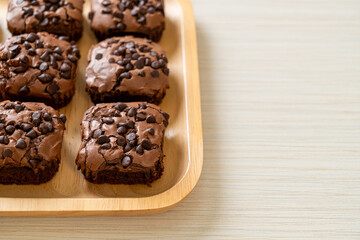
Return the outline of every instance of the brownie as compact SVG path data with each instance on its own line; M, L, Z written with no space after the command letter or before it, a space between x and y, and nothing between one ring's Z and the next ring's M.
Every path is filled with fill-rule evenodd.
M130 101L145 101L157 104L161 102L169 85L168 80L169 70L167 67L167 59L164 52L158 44L154 43L150 40L128 36L124 37L114 37L101 42L91 48L88 55L88 65L86 71L86 90L90 95L94 103L107 102Z
M53 35L46 33L31 33L12 37L0 45L0 100L13 100L37 102L42 102L55 108L63 107L69 103L75 91L75 82L78 58L80 57L80 52L76 45L60 39Z
M131 103L109 103L99 104L88 109L84 115L82 123L82 141L76 162L87 180L94 183L100 184L104 183L117 184L148 184L159 178L162 174L163 170L163 161L164 155L162 151L164 133L168 123L169 115L161 111L158 106L143 102L135 102Z
M55 174L58 170L61 156L61 150L64 127L66 118L63 114L59 115L57 111L50 107L42 103L5 101L0 103L0 184L39 184L49 181Z
M164 4L163 0L91 0L91 12L88 14L91 21L91 27L96 36L99 40L114 36L132 35L140 37L146 37L151 39L156 42L160 40L165 26Z
M8 8L7 21L9 30L13 35L17 35L25 33L38 32L47 32L63 36L68 36L72 40L79 40L82 34L82 18L83 0L8 0Z

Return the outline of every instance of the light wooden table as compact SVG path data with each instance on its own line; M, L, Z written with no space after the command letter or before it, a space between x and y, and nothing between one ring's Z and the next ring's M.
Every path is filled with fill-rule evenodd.
M197 24L200 66L204 138L204 168L199 184L191 195L173 210L159 215L142 217L26 218L0 218L0 238L5 239L63 239L240 239L360 239L360 0L193 0Z

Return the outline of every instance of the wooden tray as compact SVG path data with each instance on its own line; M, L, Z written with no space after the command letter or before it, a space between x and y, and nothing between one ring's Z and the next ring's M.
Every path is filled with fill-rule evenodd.
M78 170L74 162L80 145L80 122L83 114L92 104L84 90L85 86L84 73L86 66L86 60L87 52L91 45L96 43L96 39L91 31L87 17L90 7L89 0L86 0L84 11L84 30L82 39L78 43L82 55L79 66L76 88L76 93L71 103L60 111L68 116L62 151L62 162L58 173L50 182L37 186L8 186L0 185L0 216L21 216L106 215L131 215L152 214L168 210L184 199L193 189L198 182L201 172L203 160L201 113L197 55L196 34L192 8L189 0L166 0L166 28L160 44L166 51L169 59L170 77L170 86L161 108L170 114L170 122L165 135L164 151L166 155L164 175L150 187L141 185L128 186L124 185L95 185L87 182ZM6 23L7 0L0 0L0 37L2 41L10 36Z

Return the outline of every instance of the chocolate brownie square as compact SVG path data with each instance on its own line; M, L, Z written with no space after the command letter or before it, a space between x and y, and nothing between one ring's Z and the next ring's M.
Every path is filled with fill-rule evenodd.
M58 170L61 156L61 150L64 127L66 118L63 114L59 115L57 111L50 107L42 103L32 103L26 102L22 103L18 102L5 101L0 103L0 184L39 184L49 181L55 174Z
M99 104L90 108L84 115L82 123L82 141L76 162L78 167L82 172L88 181L99 184L105 183L116 184L148 184L159 178L162 174L163 170L163 161L164 155L162 151L164 133L168 123L169 115L161 111L158 106L143 102L135 102L133 103L111 103Z
M163 0L91 0L91 12L88 14L91 21L91 27L96 36L99 40L114 36L133 35L139 37L146 37L158 42L162 35L165 25L164 4Z
M0 45L0 100L12 100L42 102L55 108L63 107L69 103L75 91L75 82L78 58L81 56L78 47L74 44L59 39L54 35L46 33L31 33L12 37Z
M13 35L17 35L25 33L38 32L46 32L56 34L60 36L68 36L72 40L79 40L82 34L82 18L83 0L8 0L8 8L7 21L9 30Z
M157 104L161 102L169 85L168 80L169 70L167 66L168 61L164 52L158 44L154 43L150 40L128 36L124 37L114 37L103 41L93 46L90 50L88 56L88 66L86 70L86 90L91 96L93 102L98 103L102 102L135 101L145 101Z

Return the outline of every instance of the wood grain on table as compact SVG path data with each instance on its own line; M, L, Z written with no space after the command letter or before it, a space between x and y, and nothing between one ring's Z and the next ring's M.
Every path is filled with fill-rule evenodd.
M186 200L168 212L156 216L133 217L30 218L0 218L0 239L140 239L360 239L360 0L229 0L225 1L193 0L198 36L204 140L204 168L199 184Z

